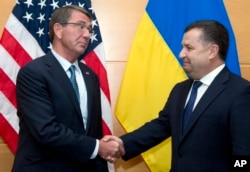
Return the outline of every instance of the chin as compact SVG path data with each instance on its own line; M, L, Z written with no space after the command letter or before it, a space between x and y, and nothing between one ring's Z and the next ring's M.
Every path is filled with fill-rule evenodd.
M191 71L190 68L186 67L188 66L183 66L184 71L188 73Z
M83 49L78 50L79 54L83 54L85 52L86 48L81 48Z

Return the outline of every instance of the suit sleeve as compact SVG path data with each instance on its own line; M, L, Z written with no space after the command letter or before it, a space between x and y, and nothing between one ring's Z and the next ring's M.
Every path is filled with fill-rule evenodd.
M125 160L128 160L142 153L165 140L166 139L170 136L170 130L168 106L169 104L167 103L164 108L159 114L159 117L154 119L151 121L144 124L144 125L137 129L120 137L123 141L125 150L125 154L122 158Z

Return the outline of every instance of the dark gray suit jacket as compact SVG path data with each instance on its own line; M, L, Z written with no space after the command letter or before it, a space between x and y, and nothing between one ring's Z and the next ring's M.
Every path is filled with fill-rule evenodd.
M250 155L250 83L233 74L225 67L213 81L197 105L188 124L186 131L182 134L182 117L186 99L193 80L189 79L176 85L173 89L163 110L159 113L159 117L147 123L143 126L135 131L121 137L124 143L126 153L123 158L127 160L145 151L172 135L172 158L171 171L176 172L226 172L230 170L232 155Z
M80 68L86 84L87 93L88 119L87 125L85 131L79 104L69 79L61 66L50 51L48 54L40 58L35 59L23 67L18 74L16 87L18 114L20 121L19 141L14 163L13 167L13 171L28 172L76 172L84 171L89 172L101 172L108 171L107 166L107 162L98 156L94 159L90 161L90 157L94 150L96 143L96 139L102 138L102 123L99 81L97 76L83 63L79 63Z

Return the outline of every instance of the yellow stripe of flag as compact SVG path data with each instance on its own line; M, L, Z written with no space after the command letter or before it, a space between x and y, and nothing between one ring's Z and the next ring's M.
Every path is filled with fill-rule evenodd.
M153 118L157 117L159 112L163 107L171 90L175 84L187 78L185 73L177 60L157 30L146 12L145 11L136 33L128 60L120 90L115 110L115 113L118 119L127 132L134 130ZM159 145L142 154L143 158L151 169L169 169L170 167L171 149L170 140L167 140ZM157 162L159 159L164 160L164 163Z

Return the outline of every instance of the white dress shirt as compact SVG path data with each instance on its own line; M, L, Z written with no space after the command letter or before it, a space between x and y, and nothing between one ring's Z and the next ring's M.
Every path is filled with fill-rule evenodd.
M86 130L87 122L88 113L87 102L87 92L85 82L82 74L78 64L78 63L77 59L73 64L68 61L64 58L62 57L58 54L52 49L52 53L56 58L60 64L63 68L69 78L71 74L69 70L70 66L74 64L75 68L76 79L79 91L79 95L80 101L79 99L80 108L83 120L83 123ZM97 155L99 147L99 142L100 141L96 140L96 145L94 151L91 156L90 159L94 159Z
M194 109L203 95L206 91L210 85L213 81L214 79L221 71L225 66L225 64L223 64L219 66L215 69L200 79L200 80L202 83L202 85L198 88L197 93L197 95L193 108L194 111ZM186 106L187 103L189 99L191 92L192 87L191 87L187 98L185 106Z

